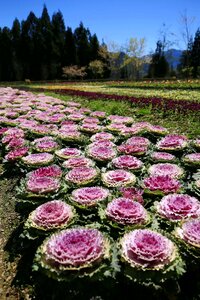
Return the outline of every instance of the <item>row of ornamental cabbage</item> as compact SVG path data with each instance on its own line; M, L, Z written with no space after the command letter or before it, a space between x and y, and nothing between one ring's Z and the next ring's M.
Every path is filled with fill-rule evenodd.
M71 280L78 277L85 277L99 279L110 277L117 279L118 273L132 280L144 284L160 284L170 278L177 279L186 272L191 256L198 262L200 245L200 164L200 138L191 141L185 136L170 132L165 128L145 122L136 122L134 117L112 115L108 116L102 111L93 111L81 107L79 103L72 101L65 102L43 94L34 94L10 88L0 88L0 127L1 151L5 172L14 171L22 177L16 188L16 203L25 219L22 237L40 244L36 251L33 267L35 271L41 271L57 280Z

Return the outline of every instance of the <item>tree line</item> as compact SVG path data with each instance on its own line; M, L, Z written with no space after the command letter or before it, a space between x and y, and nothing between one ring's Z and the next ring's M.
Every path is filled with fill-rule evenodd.
M180 60L177 70L172 70L165 56L165 47L164 43L160 40L157 42L157 46L155 52L152 56L148 71L148 77L153 78L165 77L170 75L174 76L178 76L184 78L196 78L200 77L200 28L198 28L195 34L194 40L191 36L188 41L187 49L183 51Z
M11 29L7 27L0 28L0 81L43 80L49 80L60 79L64 77L69 79L84 78L93 78L97 79L101 78L124 79L140 79L145 76L151 78L160 78L174 76L186 78L192 77L196 78L200 76L200 29L197 30L194 39L188 35L187 49L183 51L177 70L173 70L169 64L165 55L167 46L171 43L167 39L164 32L162 39L157 41L155 52L150 56L144 55L145 45L145 39L130 38L126 45L120 48L113 45L109 51L105 43L100 43L96 34L91 34L90 30L84 27L82 22L73 32L71 27L66 27L64 21L61 11L54 13L50 19L46 5L44 7L40 18L36 17L34 13L30 12L26 20L19 21L15 19Z
M63 68L68 66L79 70L83 69L88 71L85 74L90 77L108 77L110 72L109 65L108 51L105 44L100 44L96 34L92 34L88 28L85 28L82 22L73 32L69 26L66 29L62 13L59 11L54 13L50 19L46 5L44 6L41 17L37 18L33 12L30 12L26 20L19 21L18 19L15 19L11 29L7 27L0 28L0 81L10 81L30 79L31 80L42 80L61 79L63 74Z

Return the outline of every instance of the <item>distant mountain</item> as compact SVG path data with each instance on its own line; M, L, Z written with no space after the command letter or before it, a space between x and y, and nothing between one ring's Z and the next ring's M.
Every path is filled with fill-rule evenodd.
M181 56L183 51L181 50L174 49L170 49L164 52L164 53L167 60L171 69L172 66L174 70L176 70L178 65L179 65ZM144 76L148 74L149 65L151 61L152 55L146 55L145 58L146 62L147 60L148 62L144 64L143 68Z
M174 49L170 49L166 51L165 52L165 56L169 64L169 65L173 67L173 69L177 69L178 64L180 63L180 59L183 51L181 50Z

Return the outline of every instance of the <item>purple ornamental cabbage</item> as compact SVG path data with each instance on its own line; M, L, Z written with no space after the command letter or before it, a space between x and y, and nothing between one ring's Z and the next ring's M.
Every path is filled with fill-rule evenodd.
M136 229L125 234L121 239L119 243L121 258L125 266L124 273L128 278L136 282L143 284L159 284L170 278L174 279L179 277L185 272L184 267L184 263L181 258L178 251L178 247L169 239L161 234L155 231L148 229Z
M80 127L80 131L85 132L91 134L98 133L96 132L101 132L103 127L95 123L88 123L84 122Z
M72 169L66 174L65 179L66 182L73 185L73 184L82 186L86 185L91 184L95 181L96 181L99 175L99 171L95 168L91 167L78 167Z
M172 135L168 135L161 139L156 145L157 149L163 151L177 151L184 150L187 146L188 145L187 138L185 136L179 135L175 135L176 134Z
M54 200L45 203L39 206L32 212L30 214L25 224L25 230L33 230L35 229L40 231L41 232L45 232L53 230L62 229L63 229L71 225L75 217L75 212L73 208L71 206L64 202L60 200Z
M145 178L143 181L143 186L145 193L157 195L157 194L160 195L172 193L175 193L181 190L181 185L179 181L169 176L150 176L152 177Z
M167 220L174 222L179 221L190 218L196 218L200 217L200 202L194 197L192 197L186 194L170 194L168 195L163 197L160 202L156 203L155 208L156 206L156 210L157 214Z
M176 160L176 157L172 154L165 152L153 152L151 155L151 159L156 162L172 162Z
M43 271L50 277L52 277L58 280L70 280L77 277L94 276L107 268L107 260L110 259L111 245L109 240L101 232L96 229L78 227L80 228L74 228L63 230L52 235L44 241L42 245L37 249L35 260L35 265Z
M200 220L199 218L197 219L193 219L184 221L180 226L181 227L177 227L174 232L175 235L178 240L183 242L186 247L186 251L190 249L199 254L200 254Z
M115 149L111 147L107 147L99 145L100 146L92 146L88 147L87 151L87 155L91 158L98 161L103 162L105 162L110 160L114 158L117 154Z
M155 164L149 167L148 172L150 175L151 176L168 176L174 178L179 178L183 176L184 175L184 171L182 168L175 164L169 163L157 163L159 164Z
M76 148L72 148L68 147L66 148L65 148L58 150L55 151L55 155L62 159L66 159L64 160L71 158L80 156L82 153L80 152L82 151Z
M112 160L112 165L116 168L122 169L126 169L134 171L142 170L141 169L143 166L143 162L135 157L130 155L122 155L118 157L117 157Z
M80 143L84 142L85 138L85 137L80 131L72 129L73 130L69 130L61 131L60 129L57 135L57 137L64 141L69 142Z
M28 151L29 151L29 147L21 147L23 148L19 148L9 151L5 156L5 160L9 162L14 162L21 159L23 156L27 155Z
M153 231L149 229L136 229L124 235L120 242L121 250L121 254L123 259L134 268L144 269L150 269L154 270L162 269L165 265L170 263L170 262L174 257L174 251L177 251L176 247L173 242L164 236L157 232Z
M40 177L42 176L36 177L30 176L32 177L28 177L28 179L26 182L26 189L28 193L39 194L41 194L54 193L58 191L60 187L60 183L59 179L51 177L46 176Z
M28 167L34 167L50 165L54 160L54 155L53 155L49 153L45 153L46 152L42 153L30 154L22 158L21 160L24 165Z
M64 161L62 165L64 168L71 169L78 167L93 167L95 166L95 162L92 160L83 156L78 156L80 157L74 157L67 159L69 160Z
M55 141L51 138L50 140L48 137L45 139L43 138L34 140L32 143L33 144L33 148L38 152L53 152L59 148L60 148L60 145Z
M77 205L82 208L88 208L96 206L99 202L103 201L108 198L109 194L109 190L102 187L96 186L92 186L94 187L85 187L73 190L70 200L76 205Z
M122 169L118 169L116 170L112 170L101 174L103 184L108 187L121 187L131 185L129 184L134 185L136 181L136 179L135 175L130 172L126 171Z
M90 140L93 142L101 140L111 140L111 141L115 140L114 134L113 136L111 133L105 132L102 131L102 132L97 133L91 136Z
M147 224L149 221L149 216L145 208L139 203L130 199L121 197L119 198L113 199L112 201L108 203L108 204L105 211L105 215L107 219L112 221L111 225L115 226L117 223L117 225L128 226L139 226Z
M32 177L46 177L61 178L62 174L62 171L60 167L56 165L52 165L45 167L41 167L33 171L28 173L27 175L29 178Z
M185 155L182 159L185 165L193 167L200 167L200 153L193 153Z

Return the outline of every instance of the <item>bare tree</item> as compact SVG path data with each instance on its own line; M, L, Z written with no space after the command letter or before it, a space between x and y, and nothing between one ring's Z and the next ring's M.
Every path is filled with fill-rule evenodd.
M182 59L184 62L184 72L187 78L189 77L191 72L190 63L191 51L191 47L193 40L193 38L191 32L191 27L195 20L195 18L193 15L192 17L188 16L187 12L186 8L180 16L180 20L179 21L182 27L181 33L182 39L185 45L185 49L183 53Z

